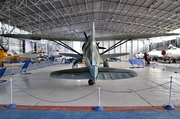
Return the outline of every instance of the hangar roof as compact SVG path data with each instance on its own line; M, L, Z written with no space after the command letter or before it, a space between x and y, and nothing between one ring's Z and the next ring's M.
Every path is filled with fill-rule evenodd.
M175 29L180 28L180 1L176 0L0 0L0 21L33 33L52 34L71 35L75 35L79 36L83 35L84 31L90 32L92 23L94 20L96 27L96 31L99 35L126 34L149 33L162 33L170 31Z

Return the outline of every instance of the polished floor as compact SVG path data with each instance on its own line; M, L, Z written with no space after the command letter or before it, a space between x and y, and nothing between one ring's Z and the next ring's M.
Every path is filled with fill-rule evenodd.
M149 108L154 107L163 107L165 105L169 104L170 80L172 76L172 92L171 103L175 108L180 106L180 76L178 70L178 65L170 64L152 63L151 67L137 68L133 68L127 61L120 62L111 62L109 67L129 69L138 72L138 77L131 78L127 79L117 80L98 80L96 84L92 86L88 86L87 79L81 80L56 79L48 77L51 71L52 71L70 68L72 64L62 64L58 63L46 64L42 64L41 63L42 67L36 67L33 63L26 71L32 73L23 75L19 73L15 73L12 75L13 83L12 88L13 90L12 103L16 103L18 108L18 106L67 106L80 107L82 106L93 107L98 105L97 89L99 85L101 93L100 101L100 105L104 107L112 107L111 111L113 111L113 108L124 107L129 107L133 110L133 107L145 107ZM2 80L7 80L7 82L0 84L0 105L6 105L10 104L10 85L9 81L10 77L7 72L12 73L20 70L13 66L15 68L8 67L6 73L2 78ZM170 71L168 67L171 67ZM174 67L175 69L171 68Z

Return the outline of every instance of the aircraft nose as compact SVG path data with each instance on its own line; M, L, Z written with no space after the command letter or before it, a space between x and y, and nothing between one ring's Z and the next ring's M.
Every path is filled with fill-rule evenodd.
M162 50L161 54L164 56L165 54L166 56L166 50Z

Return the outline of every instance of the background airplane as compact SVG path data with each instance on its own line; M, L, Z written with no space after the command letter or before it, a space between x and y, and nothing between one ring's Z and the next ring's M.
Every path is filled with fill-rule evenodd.
M12 56L11 54L6 55L8 54L6 54L8 50L5 49L2 45L1 43L0 46L1 46L0 53L0 67L4 67L3 61L6 60L15 59L13 60L28 58L26 56L16 55Z
M166 58L164 59L169 59L169 63L174 62L172 63L176 63L176 60L179 59L180 59L180 48L178 48L172 45L169 45L168 49L166 50L162 50L161 54L162 52L162 55Z
M148 52L142 53L138 53L133 56L136 58L145 58L143 57L148 56L146 57L152 61L154 60L157 61L159 57L160 58L163 58L164 56L160 53L163 51L158 51L154 49Z
M54 78L69 79L73 79L77 80L84 79L89 79L88 83L91 85L95 84L97 79L100 79L109 80L129 78L137 76L137 74L135 71L122 69L113 68L109 68L109 67L107 60L107 58L116 57L123 54L120 53L116 54L104 54L123 44L133 39L143 38L147 38L161 36L180 35L178 34L173 33L153 34L141 34L129 35L109 36L99 37L95 38L95 26L93 22L92 33L92 35L88 36L84 33L85 37L75 37L57 36L53 35L33 34L1 34L0 36L18 38L34 39L35 40L45 39L53 41L62 46L76 53L77 54L72 54L64 53L63 55L74 57L77 57L78 59L74 64L79 63L83 58L86 65L86 67L71 69L64 70L54 71L49 75ZM108 40L117 40L119 41L104 51L100 53L98 43L95 41L105 41ZM82 54L78 52L69 46L62 42L63 41L83 41L84 43L82 47ZM100 62L103 61L105 65L103 66L105 67L100 67Z

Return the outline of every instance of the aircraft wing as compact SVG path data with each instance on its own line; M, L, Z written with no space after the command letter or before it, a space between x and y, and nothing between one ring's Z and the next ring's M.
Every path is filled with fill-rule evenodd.
M17 38L22 38L26 39L39 40L43 39L50 40L55 40L70 41L85 41L87 40L83 37L70 37L57 35L53 35L37 34L0 34L0 36L8 37ZM176 33L164 33L160 34L136 34L128 35L130 34L124 35L110 36L98 37L97 36L96 41L114 40L120 40L131 39L146 38L154 37L165 36L180 35L180 34Z
M5 57L4 57L0 59L1 61L5 60L14 59L18 59L22 58L23 59L28 57L20 56L7 56Z
M120 69L104 67L100 67L99 69L99 73L97 79L106 80L115 80L119 79L130 78L138 76L136 72L131 70ZM72 79L76 80L83 79L92 79L92 77L89 73L87 68L86 67L82 67L82 68L69 69L56 71L52 72L51 71L50 77L54 78L65 79Z
M27 56L19 55L15 55L14 58L20 59L24 59L29 58ZM13 57L13 56L12 55L12 57Z
M15 38L22 38L26 39L39 40L43 39L50 40L55 40L70 41L83 41L87 40L83 37L71 37L56 35L52 35L38 34L0 34L0 36L8 37Z
M127 55L130 53L117 53L115 54L105 54L101 55L101 58L104 59L117 57Z
M92 77L89 73L87 68L86 67L82 67L82 68L69 69L56 71L52 72L51 71L50 77L54 78L65 79L76 79L74 80L83 79L91 79Z
M83 57L77 54L69 53L60 53L60 55L64 55L65 56L78 58L82 58Z
M137 34L127 35L129 34L125 35L111 36L100 37L96 37L96 41L100 41L111 40L118 40L133 39L147 38L156 37L165 36L180 35L180 34L176 33L163 33L161 34Z

